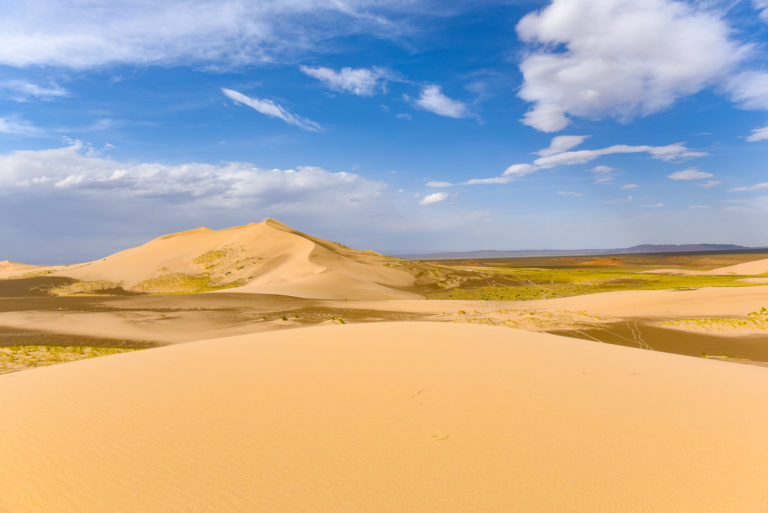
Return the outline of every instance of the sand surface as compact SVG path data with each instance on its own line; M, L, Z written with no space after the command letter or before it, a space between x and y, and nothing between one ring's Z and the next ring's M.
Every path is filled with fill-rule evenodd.
M643 272L651 274L667 274L690 275L727 275L731 274L740 275L758 275L768 273L768 259L757 260L714 269L707 271L702 271L678 269L658 269Z
M8 260L4 260L0 262L0 279L6 278L19 275L26 273L44 269L48 267L20 263Z
M445 312L455 313L460 310L490 314L494 312L508 310L569 311L620 317L733 316L743 315L768 305L768 286L753 286L749 287L712 287L693 290L647 290L608 292L561 298L524 301L409 300L377 301L359 301L351 303L361 308L378 308L394 311L432 313L437 314ZM339 306L347 303L327 301L322 303L330 306Z
M766 369L671 355L501 328L430 323L385 323L311 328L211 340L106 357L0 376L0 511L16 513L373 512L519 512L679 513L714 512L765 513L768 509L768 409Z

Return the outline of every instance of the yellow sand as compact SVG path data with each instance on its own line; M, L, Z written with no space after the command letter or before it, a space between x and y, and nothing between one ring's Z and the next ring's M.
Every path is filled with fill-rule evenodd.
M608 292L561 298L525 301L472 301L450 300L414 300L360 301L352 302L328 301L321 303L330 307L349 307L408 312L433 313L455 313L461 310L468 312L489 313L512 310L561 311L570 311L590 314L623 317L676 316L734 316L743 315L768 305L768 285L747 287L714 287L692 290L647 290Z
M20 263L8 260L0 261L0 279L2 279L25 274L26 273L48 269L48 267Z
M758 275L768 273L768 259L762 259L719 268L708 271L700 271L676 269L659 269L644 272L651 274L695 275Z
M694 513L716 512L765 513L768 509L768 399L768 370L500 328L432 323L392 323L310 328L178 345L0 376L0 511L11 513L445 512Z

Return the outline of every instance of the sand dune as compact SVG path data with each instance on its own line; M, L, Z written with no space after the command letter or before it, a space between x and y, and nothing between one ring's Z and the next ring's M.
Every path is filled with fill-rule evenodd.
M752 286L748 287L712 287L693 290L637 290L597 293L561 298L521 301L404 300L378 301L358 301L352 304L335 301L321 302L328 307L348 307L406 312L431 313L435 314L465 311L491 314L500 311L528 310L545 311L569 311L626 318L637 317L716 316L741 316L768 305L768 286Z
M650 274L694 275L727 275L731 274L740 275L758 275L768 273L768 259L761 259L753 261L714 269L707 271L701 271L677 269L658 269L643 272Z
M0 512L142 513L267 511L272 512L432 511L656 513L765 512L768 508L768 437L768 403L763 396L768 384L767 369L702 360L500 328L424 323L398 323L312 328L212 340L114 356L0 376Z
M83 291L84 287L105 288L120 286L128 290L151 292L196 292L221 288L237 287L242 292L281 294L312 298L369 299L415 298L420 296L406 290L417 282L415 274L404 261L372 252L355 250L304 234L272 219L268 219L261 223L220 230L212 230L204 227L160 237L138 247L129 249L92 262L60 267L54 275L71 277L89 283L77 285L73 292Z
M8 260L0 261L0 279L23 274L38 270L46 269L47 267L20 263Z

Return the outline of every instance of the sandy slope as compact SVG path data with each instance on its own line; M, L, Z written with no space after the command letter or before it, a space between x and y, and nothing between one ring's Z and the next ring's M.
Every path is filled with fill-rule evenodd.
M55 274L82 280L120 283L124 288L155 292L173 292L179 285L178 275L186 277L208 275L213 287L240 282L247 285L236 290L244 292L283 294L301 297L372 299L415 298L420 296L400 289L412 286L417 281L413 274L403 269L385 265L399 260L372 252L355 250L301 233L273 219L267 219L261 223L220 230L203 228L162 236L138 247L125 250L97 261L61 267Z
M0 279L18 275L38 270L47 269L47 267L20 263L8 260L0 261Z
M727 275L731 274L740 275L758 275L768 273L768 258L719 268L708 271L701 271L674 269L658 269L644 272L650 274L704 275Z
M0 511L17 513L372 512L567 512L632 513L761 512L768 511L768 415L767 370L492 327L423 323L395 323L312 328L191 343L0 376Z
M436 300L359 301L352 303L329 301L320 303L330 307L348 307L437 314L464 311L490 314L497 311L524 310L551 311L569 311L620 317L731 316L742 316L768 305L768 286L752 286L748 287L713 287L691 290L648 290L608 292L553 299L522 301L482 301Z

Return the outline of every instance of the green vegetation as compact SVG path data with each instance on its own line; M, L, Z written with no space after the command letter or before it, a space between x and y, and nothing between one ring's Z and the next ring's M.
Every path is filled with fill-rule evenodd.
M18 345L0 347L0 374L21 370L34 367L43 366L112 354L137 350L132 348L120 348L77 346Z
M210 276L206 275L193 276L182 273L170 273L145 280L134 286L133 290L150 293L171 294L190 294L235 287L241 284L238 282L219 284L213 282Z
M683 319L664 321L659 325L689 329L713 331L729 331L733 330L768 331L768 309L764 307L757 311L751 312L745 317L739 318L711 318Z
M49 294L59 296L70 295L94 295L112 289L119 289L123 285L119 282L99 280L100 281L82 281L73 283L50 289Z
M230 254L231 250L225 249L217 249L206 252L200 255L193 260L193 263L206 266L211 266L226 258Z
M3 278L0 278L0 280L8 280L25 279L39 277L49 275L54 271L49 269L49 270L32 271L24 272L24 273Z
M556 298L594 293L627 290L649 290L670 289L685 290L706 287L718 287L753 286L759 284L740 282L745 276L731 275L702 275L694 276L672 275L662 275L639 273L634 269L576 268L546 269L482 268L487 286L462 286L448 290L435 291L429 294L429 299L486 300L526 300Z

